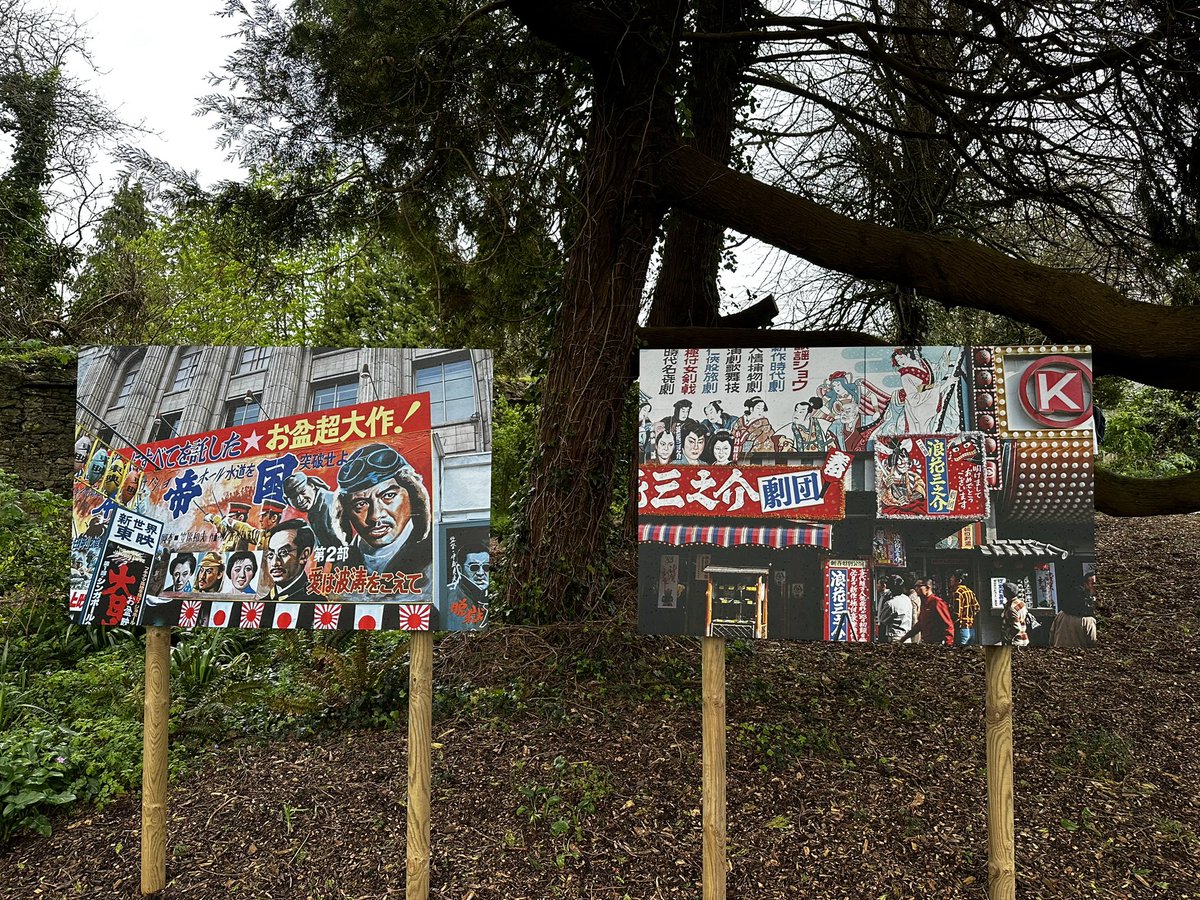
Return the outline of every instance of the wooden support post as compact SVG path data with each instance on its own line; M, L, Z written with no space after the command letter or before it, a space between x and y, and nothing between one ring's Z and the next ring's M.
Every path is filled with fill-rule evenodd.
M1012 648L1008 646L986 646L985 651L986 683L986 731L988 798L988 867L990 900L1015 900L1016 893L1014 832L1011 662Z
M430 879L430 832L432 664L433 632L415 632L410 634L410 662L408 734L407 848L406 871L406 900L428 900Z
M726 791L725 638L703 637L702 642L702 703L703 711L702 734L702 807L703 839L702 900L726 900Z
M169 674L170 656L170 626L148 626L146 630L143 773L142 797L141 866L141 891L143 895L156 893L166 887L166 820L168 753L168 727L170 700Z

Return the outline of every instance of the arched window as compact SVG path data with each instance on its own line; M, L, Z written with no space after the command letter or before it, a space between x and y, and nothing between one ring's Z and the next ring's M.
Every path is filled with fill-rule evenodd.
M118 408L124 407L138 375L143 361L144 352L140 351L133 354L123 363L118 377L115 381L117 387L115 395L109 407Z

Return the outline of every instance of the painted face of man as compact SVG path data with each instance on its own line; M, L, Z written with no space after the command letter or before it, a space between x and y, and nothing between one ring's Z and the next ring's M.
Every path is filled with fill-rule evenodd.
M394 477L381 484L349 494L349 506L352 526L357 534L369 545L376 548L385 546L395 541L412 517L411 502L408 492Z
M223 574L223 566L203 565L199 569L197 575L197 589L202 592L207 591L215 591L220 581Z
M296 542L296 530L286 529L270 535L266 556L266 567L275 585L287 585L300 575L311 553L311 548L298 549Z
M299 510L307 512L312 508L316 498L316 490L312 485L306 483L295 492L294 499L294 504Z
M191 572L190 568L186 562L181 561L175 563L171 568L171 573L173 581L172 588L177 591L182 591L188 580Z
M271 530L279 523L280 515L278 511L264 509L260 515L261 527L263 531L267 531Z
M227 515L228 519L244 522L248 519L245 511L240 509L230 509Z
M467 553L464 562L464 570L469 581L481 589L486 590L489 584L490 576L490 556L487 552Z
M230 580L236 590L242 591L252 583L256 573L256 567L254 561L249 558L243 558L236 561L230 568Z
M704 442L702 437L694 432L690 432L686 436L683 441L682 449L684 461L689 464L695 464L699 462L699 459L704 447Z

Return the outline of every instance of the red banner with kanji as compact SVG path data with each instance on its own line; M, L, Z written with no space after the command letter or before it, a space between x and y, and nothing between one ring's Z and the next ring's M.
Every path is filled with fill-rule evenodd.
M821 469L789 466L643 465L638 468L638 511L641 516L718 518L734 517L839 520L845 516L844 489L841 479L828 477Z

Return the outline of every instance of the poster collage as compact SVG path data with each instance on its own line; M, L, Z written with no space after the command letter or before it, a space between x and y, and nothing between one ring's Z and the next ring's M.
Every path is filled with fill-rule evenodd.
M1081 346L661 349L641 351L636 445L640 630L650 633L849 642L1089 646L1096 643L1092 465L1096 439L1089 348ZM490 390L452 387L462 372L438 369L426 392L416 376L364 403L355 391L310 410L270 419L261 415L203 430L140 431L160 439L131 444L82 401L76 436L70 610L78 624L327 629L474 630L486 624L490 565L490 436L478 423L490 420ZM259 348L159 348L165 360L227 360L213 376L232 391L248 360L272 358ZM454 459L462 433L485 460L466 480ZM120 359L139 348L98 348ZM119 393L105 384L89 396Z
M1089 646L1095 643L1092 457L1095 449L1089 348L1081 346L983 347L917 347L662 349L641 351L638 431L639 629L650 633L859 642Z
M70 610L78 624L155 625L334 630L475 630L486 624L490 556L487 519L458 527L442 525L445 490L439 479L439 445L433 438L430 393L413 393L122 447L99 437L94 423L80 422L76 434ZM490 468L484 472L482 497L470 498L475 507L489 508ZM490 419L490 397L479 398Z

